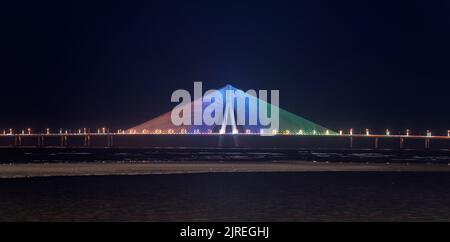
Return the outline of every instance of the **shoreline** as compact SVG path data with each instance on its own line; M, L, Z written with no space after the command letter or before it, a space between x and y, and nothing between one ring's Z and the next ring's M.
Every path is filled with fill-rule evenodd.
M168 174L178 174L232 172L450 172L450 166L442 164L408 164L404 163L400 164L372 163L337 163L294 161L285 161L287 162L270 163L242 162L238 163L210 162L142 163L48 163L0 164L0 178L21 178L42 177L65 176L91 176L114 175L145 175Z

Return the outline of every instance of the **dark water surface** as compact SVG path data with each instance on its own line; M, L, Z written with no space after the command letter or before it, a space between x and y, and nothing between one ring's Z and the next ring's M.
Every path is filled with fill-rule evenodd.
M309 161L336 162L405 163L421 163L450 164L450 150L446 149L436 150L423 150L405 149L401 150L381 149L311 149L261 148L257 149L239 148L158 148L133 149L113 148L108 149L94 148L0 148L0 164L15 163L49 163L72 162L184 162L203 162L214 161L234 162L249 161L255 162L274 161Z
M440 172L395 173L383 172L305 172L303 173L217 173L195 174L127 176L56 177L21 179L0 179L0 221L7 221L450 221L450 173Z

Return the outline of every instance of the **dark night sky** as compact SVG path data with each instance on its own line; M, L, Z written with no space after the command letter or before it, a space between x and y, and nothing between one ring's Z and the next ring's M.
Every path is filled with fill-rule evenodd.
M430 129L444 133L450 126L449 96L450 92L450 3L446 1L313 1L131 1L15 1L11 3L2 3L0 52L1 60L0 128L48 127L57 128L99 127L105 125L114 128L126 128L156 116L171 109L170 96L173 90L181 88L192 90L194 81L203 81L207 88L219 88L229 83L242 89L280 89L280 103L285 109L323 125L337 130L351 127L402 130L409 128L419 130Z

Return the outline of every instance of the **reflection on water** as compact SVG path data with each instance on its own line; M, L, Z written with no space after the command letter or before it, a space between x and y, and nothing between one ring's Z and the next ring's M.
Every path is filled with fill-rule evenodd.
M159 148L137 149L94 149L82 148L82 149L70 148L64 149L52 148L41 149L31 148L25 149L0 149L0 163L16 163L69 162L151 162L169 162L173 161L177 162L190 161L222 161L229 162L252 161L281 161L285 160L308 161L341 162L362 162L421 163L439 163L450 164L450 150L372 150L371 149L359 150L333 149L335 150L313 149L268 149L264 148L258 149L250 149L238 148L232 149L210 148Z
M313 172L309 173L222 173L136 176L62 177L19 179L0 179L0 220L5 221L174 221L336 221L417 221L450 220L450 173L393 173L371 172Z

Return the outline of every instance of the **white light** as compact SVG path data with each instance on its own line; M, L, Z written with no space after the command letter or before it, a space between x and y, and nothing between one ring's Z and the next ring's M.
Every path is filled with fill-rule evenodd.
M429 137L433 136L432 135L431 131L427 130L427 136Z
M410 134L410 130L408 128L406 131L406 136L409 136Z
M330 134L328 129L327 131L326 129L326 135L329 135Z
M291 134L290 133L290 130L286 130L285 133L287 135Z
M351 128L349 132L350 135L353 135L353 128Z
M339 132L339 135L343 135L343 131L341 129Z
M389 136L390 136L390 130L388 128L386 131L386 135Z
M317 131L315 130L313 130L313 135L316 135L317 133Z
M370 134L370 133L369 129L366 129L366 135L369 136Z
M272 134L277 134L278 132L278 131L274 129L273 131L272 129Z
M251 130L250 129L246 129L245 132L247 134L251 134Z
M298 133L299 135L303 135L304 133L304 132L301 128Z
M238 129L233 128L232 133L235 134L239 134L239 133Z

